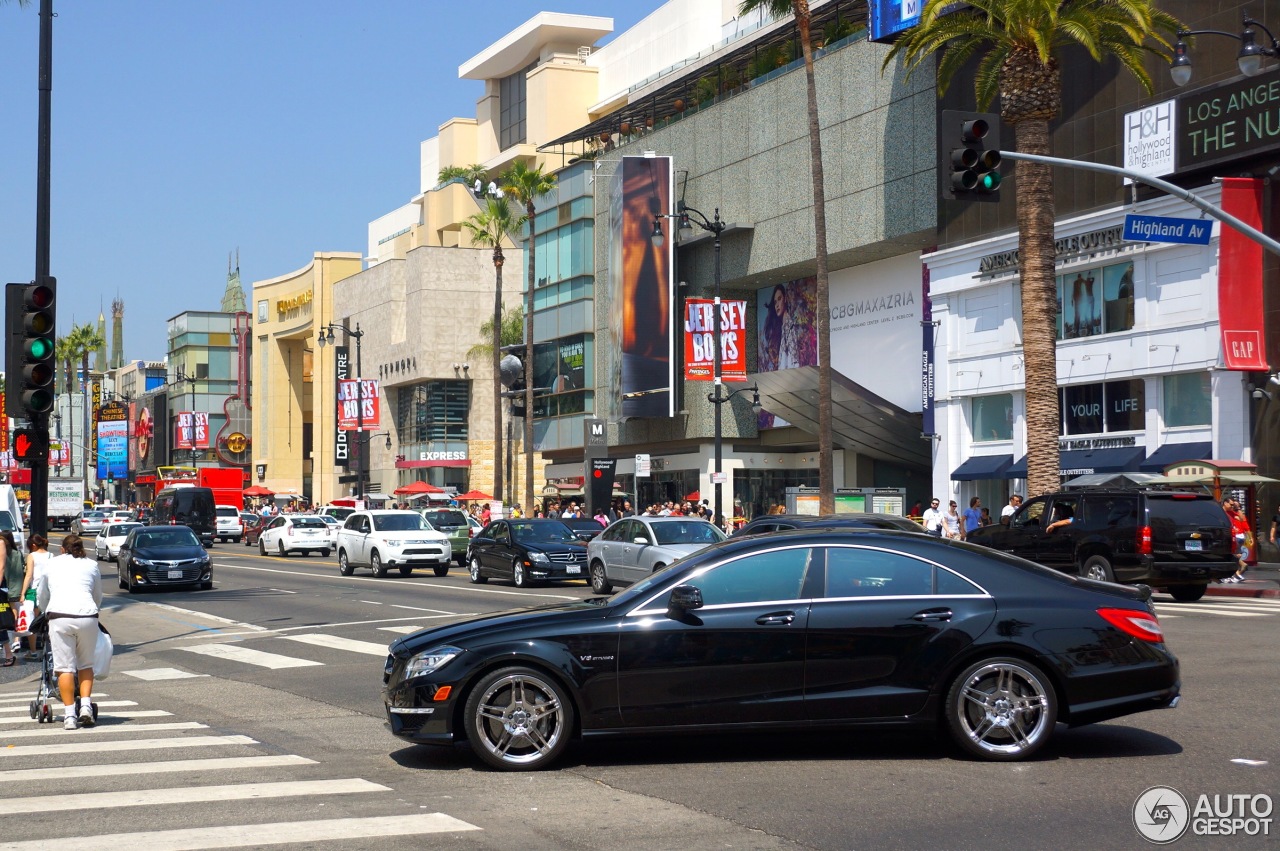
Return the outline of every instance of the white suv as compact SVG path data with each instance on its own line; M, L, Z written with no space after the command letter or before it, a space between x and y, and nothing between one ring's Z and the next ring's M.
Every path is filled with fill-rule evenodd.
M240 542L243 536L244 530L243 522L240 516L240 509L229 505L216 505L216 523L215 538L220 541L229 540Z
M340 573L345 576L351 575L357 566L369 566L376 577L386 576L389 567L398 567L401 575L410 575L415 566L432 566L436 576L444 576L448 573L452 552L450 540L445 534L435 531L418 512L403 510L366 510L352 512L338 533L337 542Z

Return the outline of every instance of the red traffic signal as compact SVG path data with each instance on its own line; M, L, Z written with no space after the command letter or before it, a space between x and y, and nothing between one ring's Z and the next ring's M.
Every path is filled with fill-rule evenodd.
M12 446L15 460L22 462L37 463L47 458L47 447L42 444L34 430L30 429L16 429L13 434Z

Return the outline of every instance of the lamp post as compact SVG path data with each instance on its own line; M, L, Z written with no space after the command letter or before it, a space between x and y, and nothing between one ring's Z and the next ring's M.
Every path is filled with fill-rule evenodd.
M1182 87L1189 83L1192 77L1193 68L1184 37L1209 34L1228 37L1241 42L1237 58L1239 70L1246 76L1256 76L1263 72L1263 58L1280 55L1280 43L1266 26L1246 14L1243 18L1243 31L1238 34L1215 30L1178 31L1170 64L1171 79L1177 87ZM1261 29L1270 41L1270 47L1257 44L1257 34L1253 27Z
M317 341L321 348L335 343L335 329L339 329L356 340L357 420L357 435L364 435L362 370L361 363L361 345L363 334L357 321L354 331L342 323L329 323L320 329ZM367 444L360 447L360 455L357 459L356 499L363 500L364 495L364 479L367 462L365 456L367 452Z

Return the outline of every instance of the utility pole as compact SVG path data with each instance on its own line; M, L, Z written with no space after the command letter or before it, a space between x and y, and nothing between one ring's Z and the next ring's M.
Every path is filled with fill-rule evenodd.
M52 27L53 13L52 0L40 0L39 50L38 163L37 170L36 247L35 284L53 284L50 269L50 239L51 229L50 194L51 108L52 71ZM49 473L47 451L50 441L48 411L32 415L32 428L36 436L37 444L46 448L45 454L32 462L31 477L30 521L32 531L46 535L48 531L48 495ZM56 291L51 309L56 320Z

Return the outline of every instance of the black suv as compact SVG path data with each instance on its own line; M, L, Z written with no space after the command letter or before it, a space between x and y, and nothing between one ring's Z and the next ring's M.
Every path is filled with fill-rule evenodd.
M898 515L871 513L847 513L831 515L760 515L732 533L733 538L762 534L767 534L799 528L863 528L896 530L923 533L923 526L907 518Z
M1057 493L1028 500L1010 519L1010 523L983 527L968 533L967 540L1019 556L1062 571L1094 579L1126 583L1144 583L1167 590L1177 601L1190 602L1202 598L1210 581L1231 575L1237 568L1230 522L1218 503L1206 494L1152 490L1104 490ZM1056 523L1070 517L1070 523Z

